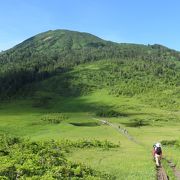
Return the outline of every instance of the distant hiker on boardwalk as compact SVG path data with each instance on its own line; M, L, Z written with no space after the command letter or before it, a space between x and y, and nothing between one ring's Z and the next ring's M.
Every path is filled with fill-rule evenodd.
M153 145L153 156L155 160L157 168L158 167L160 166L160 161L162 158L162 148L160 143L157 143Z

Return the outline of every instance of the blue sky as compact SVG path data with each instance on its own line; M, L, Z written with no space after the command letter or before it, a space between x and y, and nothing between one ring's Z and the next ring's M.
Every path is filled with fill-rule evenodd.
M180 51L180 0L0 0L0 51L7 49L32 36L44 31L56 29L66 29L92 33L104 39L119 42L124 42L144 44L152 44L156 43L164 45Z

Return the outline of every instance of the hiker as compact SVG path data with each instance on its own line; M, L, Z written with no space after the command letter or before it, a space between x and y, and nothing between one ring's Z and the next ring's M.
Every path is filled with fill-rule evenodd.
M153 145L153 156L155 160L157 168L158 167L160 166L160 161L162 157L162 148L160 143L157 143Z
M128 132L125 128L125 134L128 134Z

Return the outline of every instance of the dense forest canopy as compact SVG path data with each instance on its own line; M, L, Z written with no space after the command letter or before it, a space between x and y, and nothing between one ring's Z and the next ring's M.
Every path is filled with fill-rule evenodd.
M56 75L68 72L78 65L84 64L85 63L96 62L100 60L107 60L110 65L106 70L107 74L103 74L104 71L101 68L101 72L85 72L87 77L91 79L95 76L98 76L94 80L98 79L98 77L102 76L103 82L112 87L115 94L128 94L135 95L135 90L139 93L146 91L149 88L137 88L140 86L144 87L146 83L148 87L158 86L159 82L162 82L172 87L174 86L178 87L180 83L179 81L180 73L180 53L157 44L148 46L122 43L120 44L103 40L91 34L65 30L55 30L42 33L28 39L16 46L6 51L0 53L0 95L1 99L10 98L26 85L34 82L41 81ZM128 92L128 86L131 86L131 92ZM107 73L114 74L111 76Z

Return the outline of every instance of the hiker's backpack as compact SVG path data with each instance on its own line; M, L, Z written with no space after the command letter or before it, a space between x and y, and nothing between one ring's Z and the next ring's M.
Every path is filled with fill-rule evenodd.
M156 154L161 155L162 154L162 150L161 147L157 147L156 150Z

